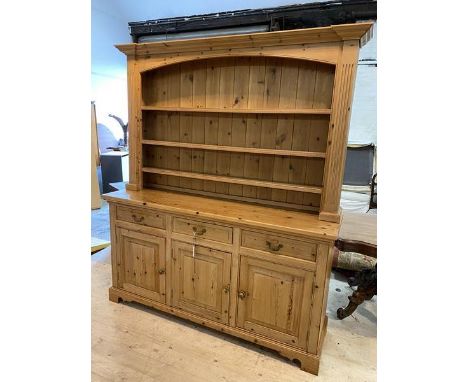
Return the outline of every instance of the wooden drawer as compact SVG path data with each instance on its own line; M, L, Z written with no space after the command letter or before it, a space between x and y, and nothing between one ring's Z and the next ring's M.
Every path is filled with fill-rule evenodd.
M259 232L243 230L241 236L241 246L243 247L266 251L283 255L295 257L315 262L317 250L317 244L303 241L266 232Z
M117 220L120 220L138 224L158 228L165 229L165 216L159 213L141 209L124 206L117 206L117 211L116 216Z
M188 235L193 236L195 231L197 237L224 243L232 244L232 236L233 232L232 228L220 225L211 224L206 222L190 220L189 219L179 218L173 218L173 230L174 232Z

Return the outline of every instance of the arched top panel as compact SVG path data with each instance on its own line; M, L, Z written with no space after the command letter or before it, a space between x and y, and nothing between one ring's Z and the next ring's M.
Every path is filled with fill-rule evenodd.
M142 106L171 107L237 109L330 109L332 97L335 69L334 65L301 59L278 57L241 56L243 57L229 57L200 59L168 65L142 73Z

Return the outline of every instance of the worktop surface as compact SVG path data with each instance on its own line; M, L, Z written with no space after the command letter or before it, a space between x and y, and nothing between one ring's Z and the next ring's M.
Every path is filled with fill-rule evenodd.
M110 202L119 202L124 204L150 208L172 213L181 213L221 222L238 224L279 231L325 240L333 240L337 238L340 226L339 224L319 220L318 215L308 212L301 212L237 202L216 199L179 193L147 189L138 191L122 190L103 195L104 199Z

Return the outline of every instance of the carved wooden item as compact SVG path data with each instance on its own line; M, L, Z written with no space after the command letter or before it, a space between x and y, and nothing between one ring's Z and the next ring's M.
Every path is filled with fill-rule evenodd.
M117 46L128 58L130 180L126 191L107 194L111 212L113 284L109 299L139 302L278 351L287 358L299 360L303 369L316 374L327 323L325 312L333 246L338 234L340 217L339 204L346 148L347 134L359 46L370 37L371 23L310 29Z

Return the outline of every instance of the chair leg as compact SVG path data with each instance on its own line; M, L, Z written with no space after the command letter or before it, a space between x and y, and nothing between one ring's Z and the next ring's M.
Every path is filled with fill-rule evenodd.
M337 311L337 317L341 320L347 317L353 313L360 304L366 300L370 300L377 292L377 273L376 269L372 270L366 270L361 272L356 278L359 282L358 287L356 291L354 291L352 295L348 297L349 301L348 305L344 308L339 308Z

